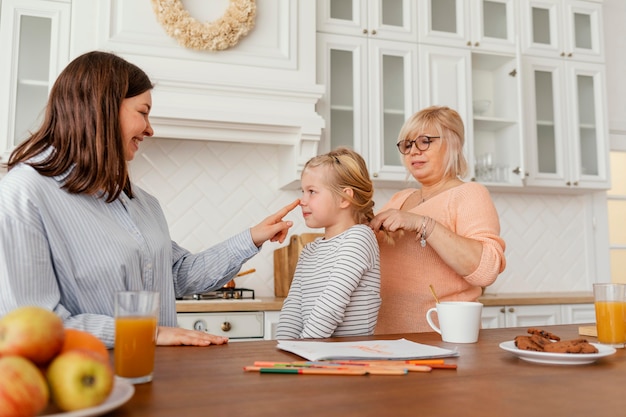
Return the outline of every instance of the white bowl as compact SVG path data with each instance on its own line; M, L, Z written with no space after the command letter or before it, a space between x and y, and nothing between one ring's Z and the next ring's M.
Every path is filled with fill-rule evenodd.
M474 114L481 115L485 113L489 109L491 102L490 100L476 100L474 101L473 102L473 108Z

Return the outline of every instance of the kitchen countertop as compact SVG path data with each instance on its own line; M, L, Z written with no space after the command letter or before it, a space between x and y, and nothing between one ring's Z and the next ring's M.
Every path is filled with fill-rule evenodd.
M523 293L501 294L488 294L481 296L478 300L485 306L520 305L540 305L563 304L586 304L594 302L593 293L589 292L558 292L553 293ZM282 297L260 297L253 300L216 300L204 301L188 300L176 302L177 312L221 312L244 311L280 311L284 300Z
M185 312L222 312L245 311L280 311L285 298L269 297L260 297L253 300L182 300L176 301L176 310L178 313Z
M498 294L486 294L477 299L485 306L518 305L542 305L565 304L581 304L594 303L593 292L557 292L551 293L547 293L520 293Z

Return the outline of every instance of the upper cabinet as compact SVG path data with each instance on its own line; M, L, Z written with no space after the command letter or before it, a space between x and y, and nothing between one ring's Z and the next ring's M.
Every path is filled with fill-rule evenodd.
M417 17L415 1L411 0L317 0L317 32L340 34L354 36L370 36L382 39L413 42L417 42Z
M516 187L522 186L524 178L522 105L520 64L518 55L474 53L464 48L455 48L427 45L419 45L420 73L420 107L435 105L445 105L457 110L465 123L465 155L468 161L469 172L465 180L477 181L493 187L511 186Z
M465 123L465 154L468 161L469 172L465 180L478 181L494 187L509 186L517 187L522 186L524 177L522 105L520 52L517 46L517 2L512 0L424 0L419 2L420 8L419 18L420 108L435 105L446 105L458 111Z
M325 86L325 93L316 106L325 121L320 150L324 152L341 145L353 148L367 160L371 176L380 182L390 181L395 182L406 180L406 173L396 146L398 134L403 123L417 108L417 46L414 34L414 22L406 21L406 16L416 16L412 1L327 1L319 3L317 57L317 82ZM371 22L363 27L355 22ZM336 28L336 33L325 33ZM392 14L385 7L392 7Z
M520 2L522 27L522 45L524 54L555 58L559 57L568 59L597 62L604 62L602 19L602 2L594 1L560 0L526 0Z
M558 60L543 58L528 58L524 68L526 116L527 125L528 185L578 189L610 189L608 162L608 127L606 103L604 66L592 63L572 62L565 63Z
M36 128L41 123L48 96L49 90L61 69L68 63L71 6L70 1L20 0L3 0L1 4L0 21L0 48L3 52L3 63L0 67L0 90L4 92L0 98L0 162L6 162L10 151L28 136L29 132Z
M381 181L403 181L407 177L396 146L398 134L403 123L416 110L417 92L416 66L417 44L380 40L371 40L340 35L318 34L318 82L326 86L326 93L318 103L318 111L326 121L322 136L321 153L339 146L348 146L356 150L367 160L371 175Z
M610 189L608 163L608 124L603 39L600 23L602 19L602 3L593 1L559 0L521 1L522 7L524 66L523 74L528 171L527 184L533 186L579 189Z
M419 0L419 41L425 43L470 48L483 51L510 52L514 53L516 49L517 37L517 2L513 0Z

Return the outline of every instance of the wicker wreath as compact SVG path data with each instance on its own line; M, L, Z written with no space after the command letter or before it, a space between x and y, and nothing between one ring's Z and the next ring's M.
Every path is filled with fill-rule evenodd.
M179 44L187 48L198 50L207 50L214 51L223 50L235 46L243 36L247 35L254 26L256 13L256 5L255 0L231 0L223 16L212 22L201 23L194 19L184 7L181 0L151 0L158 22L164 27L167 34L177 40Z

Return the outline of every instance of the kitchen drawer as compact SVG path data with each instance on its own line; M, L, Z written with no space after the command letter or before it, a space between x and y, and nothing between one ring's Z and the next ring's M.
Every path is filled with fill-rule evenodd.
M232 340L249 339L262 339L264 336L264 314L261 310L254 312L236 312L214 313L178 313L177 318L179 327L204 331L216 335L225 336Z

